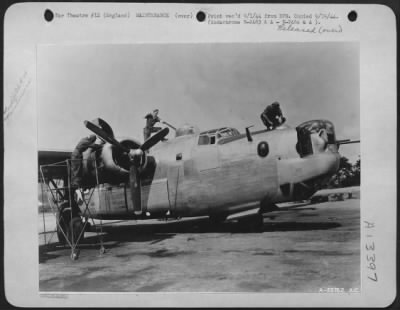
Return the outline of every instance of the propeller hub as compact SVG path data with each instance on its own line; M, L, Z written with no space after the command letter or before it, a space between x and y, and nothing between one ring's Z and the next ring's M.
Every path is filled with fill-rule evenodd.
M143 155L143 151L140 149L131 149L129 153L129 157L132 159L136 157L137 156L141 156Z
M140 166L143 162L144 153L140 148L138 149L132 149L130 150L128 155L132 164L136 166Z

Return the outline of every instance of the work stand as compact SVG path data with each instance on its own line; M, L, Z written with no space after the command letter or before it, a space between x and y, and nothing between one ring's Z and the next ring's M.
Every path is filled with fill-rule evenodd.
M44 165L39 166L40 173L41 189L44 244L47 248L52 242L55 234L57 235L58 241L71 249L71 259L74 260L78 259L80 252L79 246L83 239L85 230L89 230L91 226L94 227L100 244L100 255L104 254L105 250L103 243L103 231L101 218L99 225L95 224L94 219L89 207L95 192L99 193L97 166L96 169L96 185L82 192L83 200L79 206L75 199L75 195L74 190L71 186L71 159L52 164ZM55 219L56 225L56 230L46 230L46 201ZM51 233L49 238L46 234Z

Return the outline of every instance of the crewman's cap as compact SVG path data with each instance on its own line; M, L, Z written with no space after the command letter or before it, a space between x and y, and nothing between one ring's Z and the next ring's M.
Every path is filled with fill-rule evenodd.
M153 112L159 112L159 109L154 109Z
M276 101L272 103L272 106L278 106L278 108L280 104Z

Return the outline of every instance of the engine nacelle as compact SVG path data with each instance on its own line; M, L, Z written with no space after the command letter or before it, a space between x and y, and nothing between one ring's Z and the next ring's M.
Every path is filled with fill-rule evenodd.
M129 181L129 177L130 161L128 155L116 147L108 143L103 145L102 149L95 152L90 149L83 154L83 178L86 185L102 184L102 183L117 184L125 183ZM130 149L136 149L140 143L132 139L124 139L120 141L120 143Z

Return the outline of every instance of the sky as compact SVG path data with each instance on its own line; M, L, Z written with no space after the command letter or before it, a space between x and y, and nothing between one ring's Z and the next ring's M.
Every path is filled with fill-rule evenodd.
M275 101L279 102L289 125L294 127L305 121L313 119L328 119L335 124L337 139L360 139L359 44L350 42L277 43L227 43L171 44L47 45L38 47L38 149L55 149L72 150L81 137L88 135L89 131L83 126L83 121L101 117L111 125L116 136L143 139L144 116L155 108L160 110L160 117L176 127L187 123L195 125L201 130L230 126L243 132L246 126L255 125L254 130L264 128L259 116L267 105ZM341 146L340 152L354 163L360 153L359 144Z

